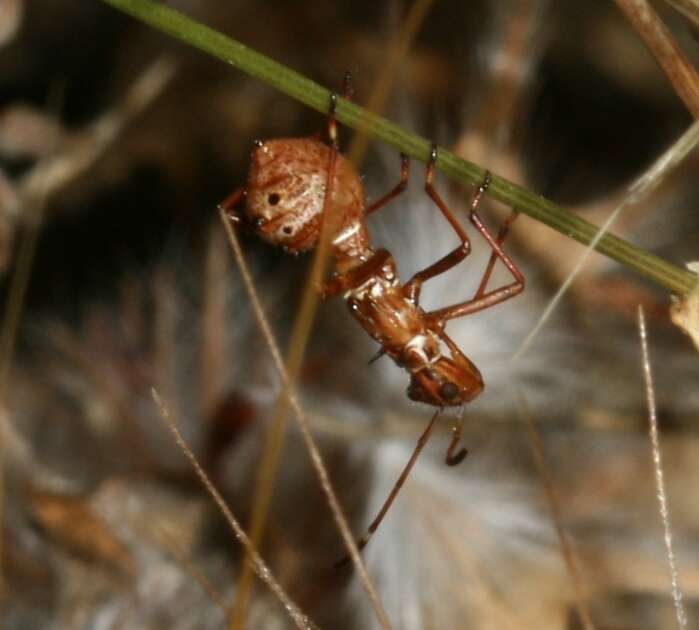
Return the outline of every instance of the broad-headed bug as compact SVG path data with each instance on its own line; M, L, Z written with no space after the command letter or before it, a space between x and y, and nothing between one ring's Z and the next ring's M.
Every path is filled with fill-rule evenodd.
M469 237L432 185L438 147L433 145L426 171L425 190L460 239L460 245L401 285L394 259L386 249L373 250L364 217L385 206L405 190L409 174L409 159L401 154L401 180L392 190L367 206L363 184L354 166L339 153L335 115L337 95L331 97L328 124L329 145L312 138L285 138L256 142L251 155L248 184L233 193L220 204L233 223L249 222L261 238L294 254L313 249L319 241L323 220L332 217L330 250L335 263L335 273L325 284L322 291L323 299L343 294L353 316L382 347L378 355L386 354L410 374L407 397L433 406L437 409L390 494L359 544L360 549L364 547L391 505L430 435L440 411L445 407L459 407L474 399L485 387L480 372L444 330L448 320L480 311L515 296L524 289L525 280L519 269L501 247L511 223L518 216L514 211L493 238L476 212L491 180L488 172L470 202L469 220L491 247L492 252L478 289L470 299L432 311L424 311L420 305L420 294L423 283L451 269L467 257L471 248ZM486 290L495 264L499 258L513 276L513 282L493 290ZM461 434L460 414L445 458L448 465L457 465L468 452L463 448L455 453ZM237 214L236 207L245 200L244 215ZM344 96L349 95L349 76L345 83Z

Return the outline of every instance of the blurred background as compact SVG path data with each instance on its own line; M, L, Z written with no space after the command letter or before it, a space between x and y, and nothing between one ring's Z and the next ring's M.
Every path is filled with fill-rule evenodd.
M221 628L241 612L243 552L167 430L149 393L153 385L238 518L247 526L253 513L257 471L281 386L219 222L216 204L244 181L253 139L324 134L326 119L286 96L99 3L73 0L3 0L0 10L0 264L3 318L0 329L2 628ZM584 251L581 246L522 215L505 245L528 277L526 293L490 310L450 323L447 330L482 371L486 391L465 410L466 461L452 469L442 465L453 415L446 415L364 556L394 628L635 629L672 628L675 621L649 445L636 316L639 302L647 314L675 548L691 627L699 627L698 512L699 456L699 361L689 339L670 324L668 292L594 253L534 342L513 359L550 299ZM612 1L427 2L406 52L387 65L411 8L409 3L178 0L166 3L335 90L351 69L358 103L369 103L383 75L391 78L383 111L392 120L600 224L623 198L628 186L689 126L690 115L629 23ZM321 305L300 375L300 397L352 527L359 535L377 511L408 458L432 411L405 398L408 375L385 358L367 363L378 349L337 299ZM353 571L331 569L344 549L293 420L288 427L260 553L297 604L322 628L353 629L379 627ZM695 151L645 200L622 213L612 231L679 266L696 257L699 232ZM413 163L409 191L369 221L373 241L394 253L403 280L456 246L453 233L422 191L425 165ZM243 232L243 245L262 301L281 347L287 348L311 257L290 257ZM424 288L426 307L462 301L477 288L489 252L474 234L474 252L462 265ZM526 419L536 419L547 468L576 557L584 615L563 559ZM398 182L399 155L373 141L359 165L371 200ZM243 628L288 628L293 622L262 582L254 583ZM656 7L690 60L699 60L696 30L683 15L660 1ZM438 175L436 185L461 219L472 192ZM482 213L493 231L509 210L487 200ZM353 143L353 132L340 128L344 148Z

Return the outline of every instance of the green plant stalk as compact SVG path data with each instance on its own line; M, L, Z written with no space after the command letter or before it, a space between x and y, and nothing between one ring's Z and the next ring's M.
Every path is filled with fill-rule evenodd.
M322 113L327 112L331 92L300 74L228 37L172 9L151 0L101 0L106 3L186 43L228 63ZM488 195L585 245L590 245L599 230L596 226L552 202L494 174ZM607 232L595 245L596 251L615 260L681 296L686 296L697 284L697 275L670 263ZM390 121L344 99L338 99L336 115L340 122L373 138L381 140L413 158L425 162L429 159L431 142L402 128ZM476 184L483 180L485 169L440 148L436 168L463 184Z

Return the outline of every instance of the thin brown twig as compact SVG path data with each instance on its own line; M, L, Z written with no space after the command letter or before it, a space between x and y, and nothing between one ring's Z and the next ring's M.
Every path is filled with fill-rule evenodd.
M274 418L267 431L265 447L258 471L251 524L251 536L256 545L260 544L263 534L280 457L283 446L288 416L289 397L287 389L295 384L298 378L317 309L318 299L316 287L320 285L325 271L326 258L317 253L314 259L306 286L293 328L285 369L289 385L284 387L277 398L274 413ZM243 566L238 582L239 593L231 617L230 630L243 630L252 583L250 572ZM326 194L323 201L322 224L318 253L327 248L330 231L327 226L332 222L331 211L330 194ZM335 153L331 152L327 173L326 191L331 189L330 177L334 171L332 162L336 159Z
M639 304L638 311L638 322L641 347L642 363L649 419L649 432L659 506L659 510L664 530L664 539L669 569L672 596L674 601L676 616L679 630L687 629L687 618L683 603L683 597L679 584L679 580L672 540L672 533L665 487L662 459L659 441L658 423L656 402L648 348L645 318L643 307Z
M171 432L178 446L187 458L195 472L223 515L236 537L245 549L254 567L255 572L261 580L265 582L282 604L299 630L317 630L317 626L299 609L276 579L269 568L255 548L223 498L200 465L196 457L185 441L171 417L167 408L159 396L155 388L151 388L151 393L162 418Z
M322 282L327 264L333 221L326 211L329 207L323 211L324 220L319 240L293 327L287 356L286 367L291 384L297 381L317 310L318 304L317 288ZM259 546L263 534L280 455L283 448L288 411L287 395L282 391L276 402L273 419L268 431L263 455L259 466L250 528L252 541ZM367 108L379 114L384 109L391 87L396 76L396 67L409 49L434 0L415 0L399 32L388 48L386 61L369 99ZM246 616L247 604L252 586L252 577L248 565L244 565L239 576L236 601L232 613L230 630L242 630ZM360 163L368 146L368 135L359 131L354 137L348 153L350 161L356 164Z
M695 118L699 118L699 75L677 44L669 30L647 0L615 0L618 6L632 24L657 60L677 94Z
M559 502L555 491L554 482L548 465L545 458L540 434L523 394L519 391L520 406L526 421L533 453L546 495L559 542L560 550L570 577L575 595L575 605L584 630L594 630L594 626L589 609L586 596L578 569L574 552L564 526Z
M337 498L318 448L309 428L308 421L295 393L278 346L257 294L239 242L223 210L220 208L220 217L225 229L258 323L265 339L280 377L288 400L293 410L310 458L349 555L359 575L362 585L370 600L380 624L385 630L390 629L391 625L362 559L346 518Z

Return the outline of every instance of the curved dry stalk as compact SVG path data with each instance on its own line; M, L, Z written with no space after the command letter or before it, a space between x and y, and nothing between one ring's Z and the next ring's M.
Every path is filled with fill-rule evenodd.
M282 356L263 310L257 294L239 242L223 210L221 208L220 217L225 229L258 323L264 336L283 385L286 397L294 412L308 453L349 555L359 575L362 585L370 600L382 628L390 630L391 626L384 608L371 581L346 518L335 493L315 440L310 431L308 422L294 391L293 385L286 370Z
M642 360L642 364L649 418L649 435L651 446L660 514L664 530L664 539L670 575L671 589L675 607L675 611L679 630L686 630L688 621L683 602L683 597L679 584L679 580L672 540L672 533L666 494L662 461L659 439L657 411L647 340L646 324L643 308L639 304L638 311L638 321Z
M677 94L695 118L699 118L699 75L677 44L669 30L647 0L615 0L618 6L629 20L657 60Z
M225 501L202 468L194 454L186 443L170 415L168 410L159 396L155 388L151 388L151 393L162 418L170 430L178 446L187 458L198 477L218 507L237 538L250 556L255 572L261 580L267 584L270 589L283 605L299 630L318 630L317 626L299 609L273 575L271 571L257 551L252 545L247 535L233 514Z

